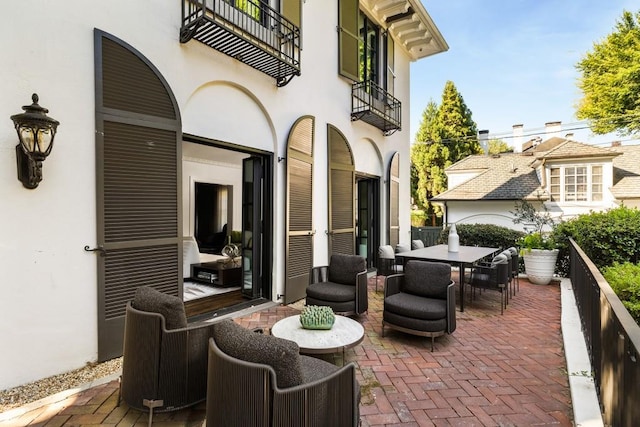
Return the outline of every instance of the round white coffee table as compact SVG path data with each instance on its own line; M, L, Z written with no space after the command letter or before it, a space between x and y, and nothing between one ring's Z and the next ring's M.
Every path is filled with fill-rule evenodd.
M344 361L344 351L362 342L364 335L364 329L362 325L356 321L345 316L337 315L332 329L328 330L318 330L304 329L301 324L299 319L300 315L294 315L280 320L274 324L271 330L271 335L281 338L290 340L296 342L300 348L300 353L313 354L327 354L331 353L342 352Z

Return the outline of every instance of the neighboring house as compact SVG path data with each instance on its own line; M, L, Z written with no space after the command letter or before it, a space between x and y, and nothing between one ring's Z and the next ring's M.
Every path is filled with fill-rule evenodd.
M311 266L328 264L331 253L361 253L373 267L378 245L410 241L409 117L410 63L449 49L420 0L257 1L217 0L116 0L105 2L24 0L3 5L0 45L2 54L0 124L0 194L2 198L0 256L3 288L0 330L0 390L120 355L125 305L140 285L150 285L173 295L183 295L189 268L183 268L183 247L197 242L195 260L201 251L217 260L226 237L233 235L242 245L238 270L223 279L236 286L227 299L212 295L199 302L197 312L207 315L271 301L288 303L304 296ZM16 132L10 119L36 92L40 103L60 123L51 154L43 163L43 180L36 189L27 189L16 178Z
M580 214L612 208L621 204L631 207L640 206L640 145L604 148L585 144L564 138L552 137L536 145L530 142L524 145L522 153L504 153L497 155L478 155L470 156L447 168L448 190L432 198L431 201L444 206L446 223L489 223L522 230L522 225L513 225L513 212L518 200L527 200L542 211L541 201L554 217L566 220Z

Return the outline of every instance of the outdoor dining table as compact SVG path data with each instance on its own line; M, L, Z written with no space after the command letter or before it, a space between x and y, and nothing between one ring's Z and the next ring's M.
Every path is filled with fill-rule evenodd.
M459 252L449 252L447 244L441 244L422 248L400 253L396 256L403 258L405 263L410 259L440 262L444 262L458 266L459 270L460 296L460 311L464 312L464 272L466 264L472 264L481 259L498 251L498 248L494 248L474 246L459 246Z

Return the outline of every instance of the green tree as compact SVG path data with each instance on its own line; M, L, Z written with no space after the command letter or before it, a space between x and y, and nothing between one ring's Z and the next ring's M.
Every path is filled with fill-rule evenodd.
M440 214L440 208L430 203L428 199L446 190L447 182L444 170L452 164L472 154L481 154L482 149L477 139L477 126L473 120L471 111L465 104L461 94L457 90L453 82L448 81L445 86L439 106L431 100L424 110L421 123L411 150L412 174L412 189L415 203L428 214Z
M616 23L615 30L600 42L594 43L592 51L587 52L576 66L581 74L577 84L584 94L577 107L577 118L589 120L591 129L595 134L603 134L615 131L622 135L640 134L640 12L633 14L625 9L620 20Z
M488 154L497 154L509 152L513 152L513 148L509 146L506 142L500 139L492 139L488 141Z

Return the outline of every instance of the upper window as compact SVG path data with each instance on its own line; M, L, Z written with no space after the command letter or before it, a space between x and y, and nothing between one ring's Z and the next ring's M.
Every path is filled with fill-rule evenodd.
M603 170L602 165L569 165L550 168L549 190L553 201L562 202L602 201L603 195Z
M392 65L389 61L389 39L387 34L360 10L359 17L359 81L372 81L387 90L391 90L389 83L389 74L392 74Z

